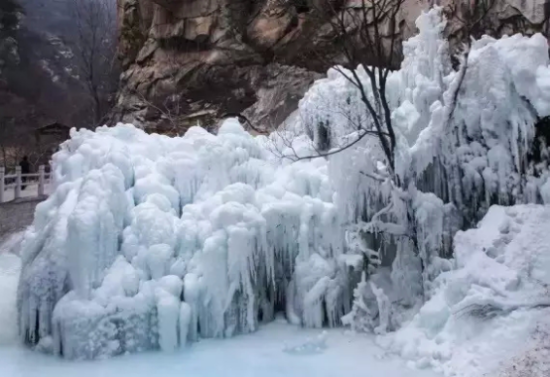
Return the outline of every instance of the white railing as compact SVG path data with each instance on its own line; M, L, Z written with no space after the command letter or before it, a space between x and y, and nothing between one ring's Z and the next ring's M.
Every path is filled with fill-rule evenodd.
M22 174L21 171L21 167L16 167L15 174L6 174L5 167L0 167L0 203L6 202L12 200L16 200L22 197L41 197L46 195L46 187L49 183L50 179L50 174L45 172L45 166L41 165L39 168L38 173ZM25 195L22 194L25 190Z

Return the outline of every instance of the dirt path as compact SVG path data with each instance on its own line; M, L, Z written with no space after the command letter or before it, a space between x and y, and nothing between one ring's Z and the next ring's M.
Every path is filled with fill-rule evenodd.
M32 223L36 205L43 199L36 198L19 201L14 201L0 204L0 243L9 235L23 230Z

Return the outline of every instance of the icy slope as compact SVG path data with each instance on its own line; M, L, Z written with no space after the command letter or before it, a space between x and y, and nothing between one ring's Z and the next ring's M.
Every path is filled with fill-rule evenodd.
M521 205L512 207L493 206L477 228L458 233L455 238L455 270L444 273L435 281L437 287L433 296L421 309L412 322L395 333L378 339L380 344L411 360L411 364L419 368L432 367L448 376L475 377L485 375L499 376L499 370L510 365L510 358L523 353L541 330L538 326L547 327L549 322L540 323L542 319L550 314L550 293L547 288L550 283L550 206L534 205Z

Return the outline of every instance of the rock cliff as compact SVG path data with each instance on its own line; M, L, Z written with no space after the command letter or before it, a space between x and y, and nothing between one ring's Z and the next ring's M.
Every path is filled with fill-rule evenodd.
M227 114L243 114L255 125L265 130L278 125L295 109L298 101L313 81L321 76L332 62L338 62L339 57L331 27L313 16L312 8L328 0L118 0L120 41L119 52L124 69L113 120L136 123L151 130L165 133L180 132L190 125L214 126L217 120ZM511 33L518 30L539 31L543 28L546 12L544 0L498 0L491 12L491 32L498 34ZM433 0L406 0L398 17L400 37L406 38L415 30L414 20ZM359 0L330 0L333 7L352 7ZM460 24L451 22L449 28L450 35L460 35ZM448 5L451 0L444 0L441 5Z
M22 143L32 149L34 145L33 129L54 120L64 123L80 126L85 125L78 122L82 116L78 106L78 99L84 94L76 72L72 51L66 42L66 36L74 32L74 27L68 30L65 4L59 1L29 0L0 0L0 146L13 146L22 147Z

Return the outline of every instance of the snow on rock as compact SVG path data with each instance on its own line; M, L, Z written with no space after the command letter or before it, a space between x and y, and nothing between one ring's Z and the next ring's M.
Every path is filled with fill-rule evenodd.
M442 34L445 24L437 7L419 16L417 23L419 34L404 44L405 57L400 70L389 73L386 93L391 110L393 128L396 134L395 173L403 184L399 187L388 180L388 161L377 137L364 137L350 147L329 157L329 176L334 186L336 208L342 220L347 223L348 247L358 249L355 254L363 256L364 269L370 276L355 289L353 308L344 321L356 329L383 332L383 328L396 329L406 318L399 314L431 298L437 290L434 280L441 274L452 269L453 237L458 230L475 226L493 204L547 203L549 186L548 149L543 147L541 164L533 154L537 122L550 114L548 106L550 67L546 39L541 35L526 37L519 35L497 39L485 37L473 42L464 65L457 72L451 69L447 43ZM352 143L366 131L374 130L373 121L357 87L350 80L351 72L339 67L329 71L326 79L318 80L300 103L303 126L317 149L332 148ZM388 318L379 316L380 307L387 304L377 287L368 283L378 275L379 266L392 268L390 284L381 289L393 307ZM376 104L369 78L362 66L356 72L371 103Z
M547 39L540 34L529 37L518 35L496 39L486 36L473 42L469 52L465 70L455 71L451 69L448 44L443 35L446 22L442 19L439 7L421 15L417 20L418 34L404 43L404 59L400 70L389 73L386 92L396 135L396 172L404 179L412 175L421 191L434 193L445 202L453 202L474 224L492 204L510 205L547 200L548 166L539 172L528 157L535 137L535 122L550 115L550 72ZM373 121L357 87L350 82L351 72L341 68L328 70L327 78L316 81L300 103L301 122L317 149L347 145L361 134L360 129L373 129ZM359 195L373 198L372 180L359 172L376 172L386 161L376 137L365 137L353 147L330 158L330 171L335 183L339 202L345 201L346 208L339 203L339 209L353 213L370 204L360 200L351 203L350 198ZM371 103L375 103L369 78L363 67L359 66L356 72Z
M431 299L425 303L413 320L395 333L379 337L379 344L409 360L411 365L418 368L432 367L446 376L475 377L495 373L523 348L527 346L540 321L549 314L550 298L547 290L550 267L550 234L547 229L550 222L550 207L539 205L520 205L512 207L493 206L476 229L458 233L455 238L455 269L441 274L434 282L435 288Z

